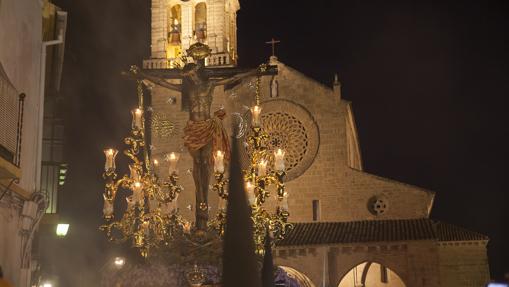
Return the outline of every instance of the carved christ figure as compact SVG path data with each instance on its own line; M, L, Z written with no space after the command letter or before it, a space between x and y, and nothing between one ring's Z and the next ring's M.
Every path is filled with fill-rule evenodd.
M152 76L143 75L144 78L154 83L182 93L183 103L188 103L189 119L184 130L184 143L193 159L193 175L196 191L196 201L195 210L197 230L203 231L207 230L208 212L208 192L211 173L211 165L213 152L220 150L224 152L226 161L229 159L229 139L221 121L225 115L225 111L221 109L217 111L211 116L211 108L213 91L216 86L231 84L244 78L258 74L258 70L242 73L226 79L217 80L209 79L204 72L204 59L210 55L210 49L205 44L197 43L191 46L186 53L193 58L195 63L187 63L182 70L182 85L173 84Z

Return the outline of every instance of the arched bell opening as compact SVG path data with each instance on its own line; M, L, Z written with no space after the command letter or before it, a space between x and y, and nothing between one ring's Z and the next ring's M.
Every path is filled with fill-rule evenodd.
M167 29L168 33L167 38L167 44L166 49L167 59L176 59L180 57L182 52L181 43L181 37L182 29L181 31L182 15L182 9L180 4L175 4L177 5L172 5L168 6L167 11Z
M207 34L207 7L205 2L200 2L195 6L194 29L194 33L196 40L197 41L202 43L206 40Z

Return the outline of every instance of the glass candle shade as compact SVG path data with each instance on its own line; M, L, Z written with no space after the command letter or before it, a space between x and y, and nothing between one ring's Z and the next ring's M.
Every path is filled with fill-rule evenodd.
M248 201L250 205L253 205L255 201L255 195L254 193L255 185L249 181L245 183L245 190Z
M135 182L132 187L133 193L133 199L135 203L137 203L142 204L144 199L143 190L143 185L139 182Z
M133 116L132 123L132 128L135 130L142 130L143 128L143 110L139 108L135 108L137 109L132 110L132 118Z
M172 152L167 155L166 154L166 159L169 163L169 176L170 176L174 173L178 173L177 166L177 165L180 155L179 153Z
M189 234L191 230L191 224L189 222L185 222L183 225L183 229L184 233Z
M168 215L170 214L172 209L171 206L172 203L171 202L169 203L162 203L160 209L161 207L161 214L164 215Z
M226 211L227 204L227 200L224 199L220 197L218 201L218 210Z
M282 149L278 148L274 153L274 169L277 171L284 171L285 169L284 157L285 153Z
M140 174L138 168L134 165L129 165L130 174L130 178L133 180L137 182L140 180Z
M115 164L115 160L117 153L118 155L118 150L110 148L104 150L105 158L105 170L106 172L111 171L115 171L116 167Z
M258 163L258 176L265 176L266 174L267 165L267 161L263 159Z
M158 200L157 200L154 198L150 199L149 200L149 208L150 212L153 212L159 208L159 204Z
M150 222L148 221L144 221L142 224L142 229L144 233L144 234L148 235L150 231Z
M260 127L261 125L261 116L260 118L262 108L260 106L256 105L250 108L252 116L252 126L255 127Z
M284 210L288 211L288 193L285 192L282 200L281 201L281 206Z
M225 168L224 165L224 152L220 150L219 150L214 153L214 172L219 173L224 173Z
M110 200L108 200L104 195L104 200L103 213L104 217L109 218L113 216L114 209L113 204L114 203Z

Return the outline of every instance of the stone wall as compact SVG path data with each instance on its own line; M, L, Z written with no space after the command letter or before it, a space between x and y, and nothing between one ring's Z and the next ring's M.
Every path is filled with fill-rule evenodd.
M427 287L449 286L440 284L438 258L438 247L435 241L388 242L323 246L306 246L290 248L277 248L275 259L276 264L294 268L310 278L316 286L337 286L349 271L360 264L367 262L375 262L388 268L400 277L406 286L419 287L429 286Z
M439 253L440 279L442 283L442 286L453 287L484 287L489 282L490 278L488 264L488 260L486 248L486 242L476 241L470 241L466 242L443 242L438 245Z
M262 85L262 115L267 112L284 114L288 118L292 117L303 126L307 133L306 146L301 149L308 149L289 176L287 187L289 195L290 220L296 222L307 222L313 220L313 200L317 200L319 204L321 221L353 221L379 219L403 219L428 217L434 194L425 190L365 173L359 170L361 166L357 139L350 102L342 100L338 103L333 90L314 81L279 62L279 73L275 78L263 76ZM183 152L179 166L182 173L181 180L187 190L182 194L181 209L194 204L194 188L191 173L184 173L192 167L191 159L183 145L183 130L189 114L181 109L181 94L157 87L152 90L154 112L165 117L175 125L174 134L169 138L162 139L155 136L152 141L156 147L155 154L160 155L178 150ZM212 112L223 105L229 115L224 122L228 128L234 117L242 117L244 122L250 122L247 107L254 105L254 79L248 79L232 89L226 90L222 86L215 88ZM288 123L283 122L276 125L275 129L283 129L282 133L291 133L295 128ZM372 205L378 201L383 201L384 207L379 210L373 210ZM271 83L274 79L278 81L277 97L271 87ZM215 211L216 195L211 194L211 212ZM175 99L174 104L168 104L171 98ZM351 162L355 164L354 168L350 167ZM237 142L242 144L242 138ZM187 214L193 214L183 210Z

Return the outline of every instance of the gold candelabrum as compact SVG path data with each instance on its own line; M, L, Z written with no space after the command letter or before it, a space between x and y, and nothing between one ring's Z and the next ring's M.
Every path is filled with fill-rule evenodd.
M288 194L285 190L284 179L286 175L284 157L285 153L281 148L271 151L267 149L267 143L269 136L263 131L261 123L260 88L260 77L257 77L255 104L251 109L251 132L247 139L250 162L248 168L243 170L244 178L244 188L252 213L253 228L256 253L260 255L264 254L264 245L267 231L271 237L273 245L284 238L287 232L294 227L288 221ZM225 175L223 151L214 151L214 173L216 181L212 188L219 194L219 210L215 218L208 225L222 236L224 232L226 217L226 205L228 194L226 187L229 182ZM275 191L275 198L276 206L273 212L269 212L266 202L271 196L271 191ZM271 161L272 165L268 166Z
M117 243L131 240L133 247L138 248L143 257L148 257L150 248L169 246L176 240L185 239L199 243L201 238L194 238L191 232L191 223L181 216L177 207L177 199L183 188L178 182L178 166L179 154L174 152L167 154L166 159L169 164L168 176L163 180L158 177L155 169L159 166L159 162L151 157L146 141L143 96L143 82L138 80L138 107L132 111L132 126L130 134L123 141L128 147L123 153L132 161L129 165L129 173L118 179L115 161L118 151L111 148L103 150L106 158L104 176L105 182L103 215L106 222L99 228L106 233L109 240ZM245 192L251 208L256 254L264 255L264 245L267 232L272 238L271 244L275 244L284 238L287 232L293 227L288 221L288 195L285 190L284 179L286 174L284 158L285 152L280 148L273 151L267 149L268 135L263 131L261 123L260 88L260 76L256 83L256 93L255 104L251 109L251 133L247 139L250 162L249 166L244 172ZM223 237L226 223L226 205L228 197L228 179L225 173L225 151L216 150L214 154L214 172L215 182L212 189L219 195L219 204L217 213L207 225L221 237ZM118 220L115 217L114 203L120 190L126 191L126 209ZM276 206L270 212L266 202L274 191ZM261 65L260 72L267 66Z
M189 230L189 224L178 214L177 203L178 195L183 191L183 187L178 184L178 172L177 165L179 154L173 152L165 156L169 164L169 170L167 178L162 180L157 176L154 170L160 163L156 160L152 160L146 142L142 82L138 80L138 90L139 106L132 111L132 126L130 135L125 138L124 142L128 147L123 153L132 161L129 165L129 174L117 179L115 159L118 151L111 148L104 150L106 159L103 177L105 179L104 202L103 212L105 223L100 229L105 231L110 241L121 242L131 239L133 247L138 248L144 258L148 256L150 248L163 246L180 234ZM127 191L126 202L127 207L119 220L115 220L114 203L120 189Z

